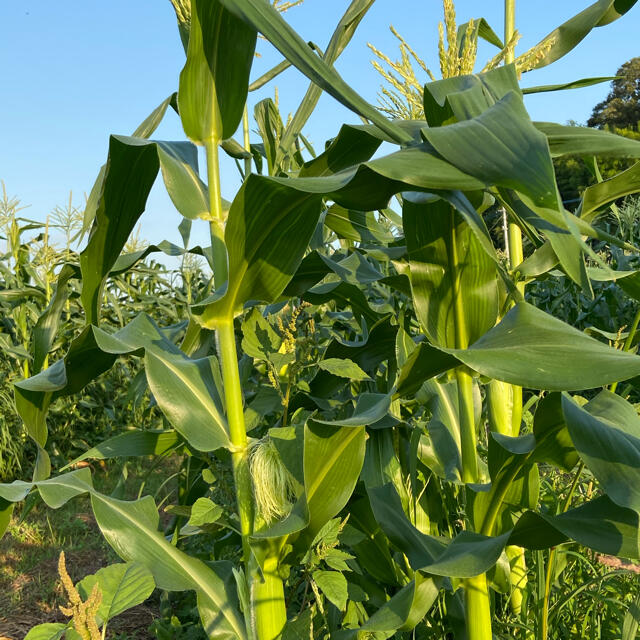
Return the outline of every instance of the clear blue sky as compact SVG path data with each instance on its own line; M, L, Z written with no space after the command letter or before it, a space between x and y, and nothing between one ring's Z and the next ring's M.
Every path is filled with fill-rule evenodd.
M60 3L49 0L0 0L2 91L0 102L0 179L5 181L8 191L32 206L24 214L42 220L55 205L66 203L70 189L79 205L92 186L98 167L105 161L109 133L130 134L144 117L176 88L184 57L170 0L66 0ZM371 42L395 58L397 43L387 28L391 22L433 69L437 70L437 25L442 13L441 0L377 0L337 65L339 72L366 98L375 103L381 80L369 63L372 56L365 43ZM576 50L550 68L526 74L522 85L550 84L591 76L614 75L617 68L628 59L639 54L640 8L636 6L623 18L609 26L595 30ZM523 35L517 51L523 52L559 24L590 4L592 0L517 0L517 26ZM586 121L594 104L607 95L609 84L589 88L527 97L527 106L534 120ZM306 0L304 5L285 14L304 39L324 47L349 0ZM178 242L178 219L158 179L143 217L142 236L151 243L166 239ZM357 122L356 117L324 95L305 132L318 149L338 131L341 122ZM457 0L458 22L484 16L499 34L502 30L502 0ZM277 79L282 113L293 111L309 83L292 68ZM253 77L257 77L281 59L266 41L258 41L262 57L255 61ZM181 126L172 111L155 135L159 139L183 139ZM229 163L223 167L223 192L231 200L237 186L235 167ZM207 234L204 222L194 226L193 241L206 242ZM274 93L272 86L250 97L252 103ZM482 48L478 60L482 62L494 53Z

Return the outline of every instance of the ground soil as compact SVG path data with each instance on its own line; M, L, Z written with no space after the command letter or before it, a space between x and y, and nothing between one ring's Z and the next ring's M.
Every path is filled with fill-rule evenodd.
M0 640L23 640L27 632L35 625L47 622L65 622L69 620L60 611L59 606L65 604L66 600L58 578L57 567L58 557L61 550L65 551L67 568L71 577L75 582L109 564L119 561L104 542L90 511L75 512L71 509L54 515L55 520L51 521L51 515L39 509L34 518L30 516L22 523L15 517L5 537L0 542ZM131 640L143 640L154 637L147 630L158 614L152 596L151 601L123 613L109 625L108 637ZM68 518L61 525L60 518Z

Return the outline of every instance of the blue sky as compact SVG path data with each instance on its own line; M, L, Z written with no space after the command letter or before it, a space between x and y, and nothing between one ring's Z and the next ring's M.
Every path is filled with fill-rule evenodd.
M66 203L70 189L77 204L81 204L106 156L109 133L130 134L154 107L175 90L184 57L170 0L67 0L58 3L47 0L1 0L0 4L2 88L0 103L0 176L10 192L32 206L23 214L42 221L55 205ZM437 25L442 13L441 0L377 0L336 66L345 79L367 99L375 104L381 80L370 64L371 54L366 45L369 41L395 59L398 46L388 27L391 23L437 72ZM621 64L638 53L640 9L636 6L623 18L606 27L597 29L575 50L553 66L524 75L523 86L564 82L588 76L612 76ZM565 20L589 5L592 0L517 0L517 27L523 35L517 51L524 51ZM609 84L589 88L527 97L527 106L534 120L586 121L594 104L607 95ZM285 14L304 39L324 47L349 0L305 0L304 5ZM178 218L159 181L151 194L140 234L151 243L166 239L178 242ZM357 122L357 118L325 95L305 131L317 149L338 131L341 122ZM458 22L484 16L499 34L502 30L502 0L457 0ZM283 114L294 111L309 82L292 68L276 80ZM260 41L258 47L263 56L256 60L252 77L257 77L281 59L266 41ZM155 135L159 139L184 139L178 119L172 111ZM223 168L223 195L230 200L238 185L235 167L227 161ZM207 242L206 223L194 224L193 242ZM267 96L274 96L274 85L251 95L251 104ZM489 48L481 48L479 62L493 55Z

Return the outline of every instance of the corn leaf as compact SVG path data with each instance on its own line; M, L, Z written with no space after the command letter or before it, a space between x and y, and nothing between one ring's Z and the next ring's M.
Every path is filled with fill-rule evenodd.
M622 398L608 391L603 391L582 408L568 396L563 395L562 406L568 429L574 445L580 456L613 501L622 507L640 511L640 487L638 483L640 476L640 419L634 406Z
M535 128L546 136L552 157L558 157L564 155L590 155L610 157L627 157L640 158L640 141L632 139L603 130L586 127L577 127L545 122L533 122Z
M402 395L415 392L423 381L461 363L486 376L523 387L559 391L595 388L616 381L628 379L640 374L640 357L609 347L525 302L520 302L506 314L501 322L466 349L438 348L428 343L421 343L400 370L396 393ZM598 362L598 367L593 367L592 362Z
M177 94L173 93L151 112L132 134L132 137L141 138L150 138L153 134L163 119L170 104L177 112ZM107 164L101 166L96 179L88 197L83 216L83 224L80 233L81 236L88 232L95 217L99 202L100 195L106 172Z
M615 80L616 76L608 77L601 77L585 78L565 83L550 85L545 85L522 88L522 91L524 95L530 94L581 88Z
M223 640L239 639L246 640L245 626L238 610L237 596L229 562L216 562L209 565L190 556L167 541L159 530L159 516L154 500L149 496L133 501L121 501L99 493L93 487L89 469L81 469L50 479L33 483L18 481L8 484L0 484L0 497L12 502L23 500L36 487L45 503L52 508L59 508L78 495L89 493L96 521L107 541L125 562L135 561L150 571L157 586L162 589L177 591L193 589L218 613L218 624L211 637Z
M321 528L345 506L353 491L360 475L365 456L365 427L341 428L329 427L309 420L304 428L304 446L302 468L303 492L289 515L283 520L262 531L254 533L255 539L274 538L304 530L304 540L310 543ZM299 450L289 449L289 455L296 459L285 462L290 470L300 469ZM286 449L279 449L286 459Z
M458 122L449 126L423 129L423 135L446 160L467 174L472 175L486 183L514 189L527 195L538 205L553 208L558 206L558 194L549 150L545 139L531 122L520 97L514 92L510 92L482 113L471 119Z
M399 143L408 142L408 136L400 129L381 115L379 111L364 100L350 87L344 81L332 67L312 52L308 46L269 3L249 0L219 0L228 10L241 18L252 27L263 34L280 53L294 66L321 88L350 109L369 120Z
M606 496L602 496L557 516L527 511L520 518L510 536L508 543L532 549L545 549L562 543L570 539L602 553L637 559L640 558L640 550L638 534L639 526L639 517L637 512L619 506Z
M636 193L640 191L640 162L636 162L634 165L610 178L586 188L582 195L582 200L579 211L580 217L591 223L600 215L603 213L602 208L625 196Z
M186 63L180 75L178 98L179 111L185 133L194 142L200 145L212 139L217 145L223 139L231 138L240 123L248 91L249 75L254 54L256 39L256 32L230 12L217 0L191 0L191 24Z
M432 578L417 572L413 580L404 586L381 607L372 613L368 620L361 626L356 628L341 630L335 636L340 640L349 640L357 638L359 633L380 633L386 635L404 631L411 631L424 617L433 604L439 592L439 584Z
M221 298L203 301L194 307L201 323L206 326L214 327L218 318L238 313L244 304L251 300L274 303L295 272L302 259L320 214L320 198L291 188L287 180L281 182L251 174L242 186L231 206L225 232L225 241L229 257L229 280Z
M427 336L433 344L448 347L456 347L460 338L464 339L466 344L473 343L495 324L498 313L498 293L496 265L484 251L470 227L447 202L439 199L418 204L405 197L403 208L403 223L409 255L411 288L417 316ZM459 315L453 312L454 308L459 308Z
M550 33L531 49L541 49L541 54L532 67L536 69L549 65L565 55L574 48L595 28L604 26L616 20L630 10L635 4L637 0L598 0L561 25Z
M174 430L131 430L108 439L93 447L67 464L60 470L63 471L87 459L95 459L100 460L123 457L134 457L152 455L163 455L181 443L181 438Z
M145 355L147 380L159 406L177 431L197 449L211 451L229 444L226 421L222 411L222 404L212 369L212 360L208 358L194 360L187 357L157 326L148 316L141 314L122 329L112 334L93 326L88 327L73 342L66 356L41 373L15 385L17 408L26 425L35 435L42 448L46 442L46 430L44 416L51 401L58 397L74 394L112 366L119 355ZM185 397L189 398L189 405L182 403Z
M66 263L60 271L50 302L39 317L32 331L31 351L33 356L31 371L35 373L39 373L52 346L58 330L62 311L68 298L68 281L77 276L77 267Z
M357 27L373 4L375 0L352 0L338 24L322 57L327 66L332 67L355 33ZM288 123L283 133L275 164L280 165L284 157L290 150L316 106L322 93L322 87L312 82L294 115Z
M88 324L98 324L101 294L105 279L114 265L145 207L147 197L161 167L169 195L179 211L187 217L201 216L208 211L205 188L197 175L197 156L195 147L189 143L153 142L140 138L111 136L107 167L101 187L95 218L87 246L80 256L83 284L81 297Z

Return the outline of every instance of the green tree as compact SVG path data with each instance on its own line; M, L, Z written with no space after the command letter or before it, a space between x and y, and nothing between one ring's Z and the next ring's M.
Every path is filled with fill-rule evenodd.
M635 57L623 64L617 71L618 78L612 82L612 88L606 99L595 106L587 123L588 126L602 128L606 126L613 126L619 128L628 128L637 131L640 118L640 57Z

